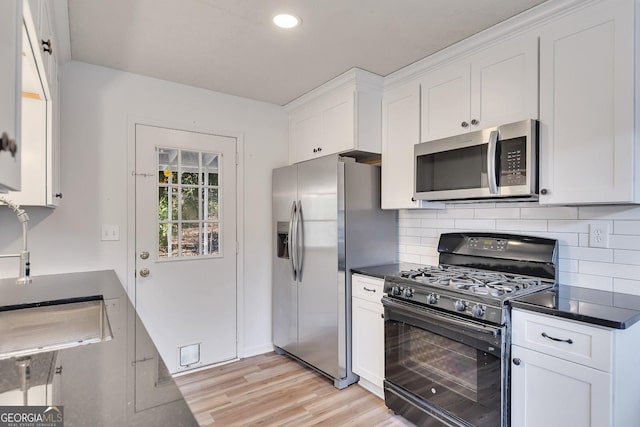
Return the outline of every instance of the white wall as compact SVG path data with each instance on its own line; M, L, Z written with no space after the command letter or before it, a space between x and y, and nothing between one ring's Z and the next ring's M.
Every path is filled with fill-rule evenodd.
M443 210L402 210L399 214L399 259L403 261L434 265L438 263L437 243L440 233L454 231L494 231L554 238L559 240L559 257L560 283L603 290L635 294L640 295L640 206L592 206L570 207L543 207L528 203L477 203L449 205ZM610 233L609 248L589 248L589 225L594 223L609 223Z
M128 117L144 117L152 120L231 132L244 135L244 172L245 241L240 243L244 253L244 354L249 355L271 350L271 169L285 164L288 158L287 143L287 116L280 106L245 99L78 62L70 62L62 68L61 181L64 196L60 207L54 210L43 208L26 208L31 217L29 237L33 275L104 269L114 269L125 286L134 286L127 282L127 217L132 206L127 206L128 152ZM2 208L0 212L0 254L19 251L20 238L18 222L8 209ZM120 226L121 241L100 242L101 224L116 224ZM0 277L16 277L17 262L4 260L0 265Z

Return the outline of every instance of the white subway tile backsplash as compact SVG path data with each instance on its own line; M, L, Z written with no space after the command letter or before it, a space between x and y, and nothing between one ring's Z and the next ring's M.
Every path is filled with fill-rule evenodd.
M437 243L441 233L461 231L493 231L551 238L559 241L559 274L561 283L603 290L640 294L640 206L621 206L545 207L534 203L490 202L486 203L452 204L446 205L446 209L399 211L399 225L400 243L398 247L399 259L403 261L434 265L438 263ZM589 224L602 222L610 224L609 248L589 248Z
M420 240L422 239L418 236L410 236L407 235L403 236L399 236L398 240L400 245L419 245L421 244Z
M431 228L444 228L451 229L455 227L454 219L423 219L422 222L422 227Z
M640 250L630 250L614 249L614 262L620 264L625 264L640 265ZM640 276L638 279L640 280Z
M607 262L612 263L614 259L613 253L613 249L594 248L569 246L560 246L559 253L559 258L567 258L577 260Z
M604 291L613 291L613 278L610 277L598 276L560 271L559 276L559 284L566 284Z
M416 228L421 227L423 219L419 218L399 218L398 223L399 227L414 228Z
M486 230L495 230L496 226L496 221L491 219L455 219L455 228L459 230L469 231Z
M578 218L578 207L530 207L530 208L521 208L521 219L548 219L569 220Z
M640 221L620 221L616 220L615 222L614 220L613 233L616 234L640 235Z
M584 221L572 220L548 220L548 231L555 232L565 232L588 233L589 231L589 223Z
M610 235L609 240L609 247L617 249L640 250L640 236L622 235Z
M520 208L491 208L489 209L476 209L473 217L479 219L511 219L520 218Z
M496 221L496 226L497 230L514 231L524 232L533 231L547 231L547 220L536 220L504 219L500 219Z
M578 217L579 219L588 220L592 219L597 220L640 220L640 206L634 206L624 205L622 206L612 205L610 206L588 206L580 207Z
M579 261L579 272L583 274L588 274L611 277L629 279L636 279L640 277L640 266L623 264L617 264L600 262L586 261Z
M578 273L578 260L568 259L564 258L560 258L558 261L558 270L564 272Z
M614 278L613 283L613 290L616 292L623 293L627 294L640 295L640 280L633 280L617 278Z
M468 218L473 218L474 214L474 210L470 209L444 209L437 212L437 218L445 219Z

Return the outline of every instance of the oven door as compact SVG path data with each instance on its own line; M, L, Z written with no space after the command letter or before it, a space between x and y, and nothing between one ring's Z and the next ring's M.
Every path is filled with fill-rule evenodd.
M494 427L504 425L506 418L506 372L507 366L502 357L506 352L505 328L485 324L440 312L429 308L400 302L384 296L383 301L385 309L385 399L387 406L420 425L428 425L429 419L435 418L450 425Z

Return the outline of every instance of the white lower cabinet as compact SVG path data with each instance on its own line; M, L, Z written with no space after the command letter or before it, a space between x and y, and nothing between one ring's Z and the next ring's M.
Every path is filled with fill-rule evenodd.
M514 309L512 317L511 380L511 427L518 427L623 427L640 425L640 408L637 397L640 393L640 372L637 368L637 343L640 338L640 325L633 325L626 329L612 329L521 310Z
M611 425L611 374L515 345L512 348L512 427L563 427L570 426L574 427L587 426L598 427Z
M378 396L384 398L383 386L384 374L384 311L381 301L384 280L377 278L355 274L352 277L352 371L360 376L359 385Z

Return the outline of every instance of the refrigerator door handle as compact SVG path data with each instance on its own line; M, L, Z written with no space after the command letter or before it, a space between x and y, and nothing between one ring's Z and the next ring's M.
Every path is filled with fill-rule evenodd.
M301 281L302 279L302 275L304 255L304 219L303 217L301 201L298 201L297 213L296 220L296 257L298 280ZM300 232L300 235L297 233Z
M295 241L296 234L294 225L295 225L297 215L296 206L296 201L293 201L290 215L289 228L288 240L287 245L291 267L293 279L295 281L297 280L297 276L295 250L296 250L294 245Z

